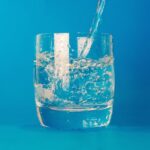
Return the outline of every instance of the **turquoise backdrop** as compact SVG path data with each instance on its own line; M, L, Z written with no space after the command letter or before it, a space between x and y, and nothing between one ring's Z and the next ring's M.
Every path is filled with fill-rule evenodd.
M96 11L97 0L0 0L0 63L1 67L0 72L0 149L16 149L21 147L28 148L40 148L44 147L40 144L46 145L47 149L55 149L55 145L57 149L71 149L71 147L76 145L76 149L92 149L99 150L103 149L118 149L123 146L124 149L131 149L135 146L136 149L140 149L144 147L150 148L150 144L148 142L148 137L150 140L150 134L149 130L150 122L150 37L150 1L146 0L107 0L100 31L105 32L112 33L114 40L115 69L116 77L116 89L115 96L114 111L110 129L103 131L98 134L94 132L90 133L70 133L66 133L51 130L49 131L42 129L38 127L38 121L36 115L34 99L33 76L33 61L35 53L35 34L43 32L88 32L91 23ZM129 143L124 142L130 139ZM20 146L16 147L19 141ZM27 145L23 140L27 141ZM59 141L61 144L57 145ZM35 140L39 146L37 146ZM79 144L82 146L79 148Z

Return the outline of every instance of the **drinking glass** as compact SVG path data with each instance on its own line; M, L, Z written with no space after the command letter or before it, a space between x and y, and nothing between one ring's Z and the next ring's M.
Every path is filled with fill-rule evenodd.
M114 92L114 63L113 50L112 35L108 34L102 34L94 38L90 38L88 35L79 33L78 34L64 33L45 33L43 34L38 34L36 37L36 50L34 86L35 86L35 99L38 118L42 126L48 127L52 127L62 129L83 129L104 127L109 125L111 119L113 106Z

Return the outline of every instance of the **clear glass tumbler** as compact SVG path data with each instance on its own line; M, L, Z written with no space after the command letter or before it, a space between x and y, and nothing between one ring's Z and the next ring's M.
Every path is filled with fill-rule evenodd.
M114 77L114 68L113 61L114 63L113 52L112 35L108 34L102 34L94 39L90 39L87 35L83 34L78 34L74 35L67 33L55 33L53 34L47 33L43 34L38 34L36 37L36 49L35 72L35 79L34 83L35 89L35 98L38 117L40 122L42 126L49 127L53 127L63 129L75 129L96 128L101 127L108 126L110 122L112 114L114 94L114 86L115 82ZM85 44L87 45L85 49Z

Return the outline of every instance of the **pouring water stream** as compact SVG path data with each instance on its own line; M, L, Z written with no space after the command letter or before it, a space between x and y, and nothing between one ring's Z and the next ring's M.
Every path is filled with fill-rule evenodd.
M79 57L81 57L85 58L88 54L90 50L91 49L87 47L90 45L92 45L94 41L96 35L98 31L99 24L101 23L102 16L105 6L106 0L99 0L98 3L97 8L96 15L93 21L92 25L90 29L89 34L84 45ZM88 40L91 39L92 41L92 44L88 42L91 42L91 41Z

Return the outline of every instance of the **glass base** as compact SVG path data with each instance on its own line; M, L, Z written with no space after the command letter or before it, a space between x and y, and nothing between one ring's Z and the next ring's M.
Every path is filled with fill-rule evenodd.
M55 110L48 107L41 107L37 106L37 112L39 120L41 125L45 127L51 127L61 129L73 129L71 130L82 129L95 128L104 127L108 126L110 122L112 114L112 106L106 108L93 110L72 111L60 110Z

